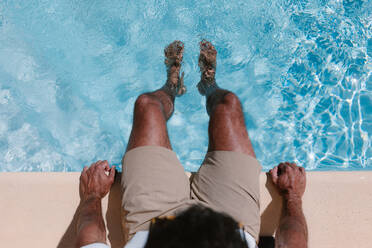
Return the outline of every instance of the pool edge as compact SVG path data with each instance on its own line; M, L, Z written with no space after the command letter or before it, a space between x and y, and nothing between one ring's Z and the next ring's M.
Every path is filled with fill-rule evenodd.
M3 246L16 247L56 247L71 221L79 200L78 192L79 172L71 172L64 173L56 172L48 173L8 172L1 172L0 177L0 193L2 200L0 207L2 226L0 234L0 239ZM307 172L307 188L304 198L304 210L309 226L309 241L310 247L372 247L372 241L368 230L372 230L372 171L330 172ZM280 215L281 202L267 177L265 171L260 174L262 234L269 235L273 234ZM108 232L114 247L120 247L121 242L118 238L119 233ZM110 220L110 229L121 228L116 220ZM107 196L103 202L103 210L106 214L109 201ZM110 211L121 211L111 204ZM117 182L115 187L117 192L120 187ZM115 198L114 193L110 197L110 202ZM104 218L111 218L107 213Z

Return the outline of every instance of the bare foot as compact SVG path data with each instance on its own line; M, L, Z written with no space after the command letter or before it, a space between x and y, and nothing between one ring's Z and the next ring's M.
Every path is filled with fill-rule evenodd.
M165 57L165 64L167 68L167 83L163 86L163 90L165 90L173 96L178 96L182 95L186 92L186 88L183 80L184 74L183 72L180 78L180 72L181 64L183 57L184 44L180 41L174 41L166 47L164 51Z
M218 88L218 87L215 81L216 60L217 52L215 48L209 41L203 40L200 43L199 68L200 66L201 75L201 79L197 86L200 93L200 94L209 96L210 92L211 92Z

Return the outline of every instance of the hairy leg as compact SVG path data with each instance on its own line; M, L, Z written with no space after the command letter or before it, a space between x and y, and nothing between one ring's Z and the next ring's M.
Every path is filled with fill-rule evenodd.
M243 153L255 157L255 153L246 129L241 103L236 95L230 91L219 88L215 81L216 59L217 52L210 42L203 40L200 44L200 49L199 64L201 72L201 80L198 85L199 92L207 97L207 111L210 116L209 126L208 130L209 136L209 144L208 151L216 151L220 150L225 151L234 151Z
M143 94L138 97L135 103L133 121L133 125L128 144L127 151L140 146L160 146L171 149L166 123L173 113L174 107L174 101L176 96L184 94L186 90L183 84L183 75L179 76L183 54L183 43L179 41L174 41L164 50L165 56L165 62L167 69L167 81L163 87L153 92Z

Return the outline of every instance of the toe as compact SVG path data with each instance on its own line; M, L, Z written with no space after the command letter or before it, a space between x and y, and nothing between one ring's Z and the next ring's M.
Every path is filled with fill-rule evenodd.
M165 64L168 65L176 64L177 66L182 62L183 56L184 44L180 41L176 40L167 46L164 50L164 54L166 58L165 60Z
M200 49L204 51L205 50L215 50L215 49L211 42L208 41L204 39L200 42Z
M185 85L184 84L184 72L182 72L179 82L179 89L177 93L178 96L180 96L186 93L186 89L187 90Z

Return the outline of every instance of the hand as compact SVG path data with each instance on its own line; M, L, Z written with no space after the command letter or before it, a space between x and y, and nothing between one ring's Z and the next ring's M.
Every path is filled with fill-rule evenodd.
M92 164L89 168L85 166L81 174L80 179L80 184L79 188L81 201L91 198L97 198L102 199L109 191L114 180L115 172L115 166L110 167L107 161L98 161ZM108 175L104 172L109 172Z
M306 175L304 167L298 167L295 163L291 163L285 162L286 163L281 163L277 166L270 170L270 174L273 182L279 190L282 195L287 199L294 199L301 200L302 197L305 191L306 181Z

